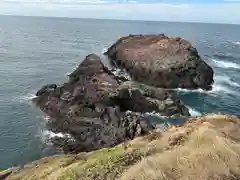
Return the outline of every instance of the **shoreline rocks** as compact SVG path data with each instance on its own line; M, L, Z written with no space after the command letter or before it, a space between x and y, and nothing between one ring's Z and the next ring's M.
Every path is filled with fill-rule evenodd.
M172 89L175 88L194 89L201 88L206 90L210 90L213 83L213 70L207 63L202 60L197 51L188 41L178 37L174 38L166 36L162 34L160 35L131 35L118 39L105 53L116 65L118 67L125 68L133 80L153 86Z
M182 104L180 100L175 100L167 90L157 88L130 81L121 81L106 67L102 63L100 57L94 54L90 54L85 59L69 76L69 81L60 86L50 85L44 86L36 95L38 96L32 100L40 109L51 117L48 123L49 129L56 133L60 132L70 134L73 139L63 138L52 138L53 144L60 147L67 153L75 153L85 151L90 151L107 147L111 147L123 142L147 134L155 128L143 118L139 113L145 113L154 111L167 116L189 116L188 109Z

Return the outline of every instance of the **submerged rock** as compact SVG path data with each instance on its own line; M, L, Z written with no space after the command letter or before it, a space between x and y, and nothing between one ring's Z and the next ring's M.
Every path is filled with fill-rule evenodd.
M146 84L163 88L180 88L193 89L200 88L208 90L210 89L213 82L213 71L211 67L201 59L196 49L187 41L181 38L171 38L162 34L160 35L132 35L120 38L111 46L105 54L109 56L114 61L118 67L122 67L127 70L133 80Z
M169 116L176 115L189 115L188 110L183 106L181 102L177 100L173 100L172 96L165 90L155 88L131 82L126 82L122 83L111 71L102 64L101 60L97 55L91 54L86 57L84 61L80 64L74 72L69 75L69 81L58 87L53 90L48 90L43 93L38 93L38 97L34 98L33 101L40 109L51 117L48 126L53 132L60 132L69 134L73 137L71 139L62 137L52 138L52 142L56 145L61 147L66 152L72 152L89 151L101 148L114 146L125 141L148 133L155 128L146 122L140 113L150 112L155 111Z

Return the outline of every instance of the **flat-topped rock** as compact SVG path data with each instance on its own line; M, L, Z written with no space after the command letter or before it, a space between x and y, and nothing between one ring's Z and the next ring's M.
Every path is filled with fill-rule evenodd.
M44 112L52 118L48 123L48 128L55 133L63 133L63 137L56 137L51 140L56 146L60 146L65 152L74 152L89 151L114 146L120 143L148 133L155 128L145 120L141 113L152 112L154 111L166 116L189 116L188 109L178 100L173 99L170 93L165 90L152 87L141 84L128 81L123 82L109 70L103 64L97 55L92 54L87 56L83 62L78 66L74 72L69 75L69 81L60 86L54 85L46 85L38 91L37 96L33 101Z
M202 60L197 51L189 42L179 37L175 38L165 36L162 34L160 35L130 35L119 39L111 46L105 54L111 58L118 67L126 68L133 80L146 84L163 88L180 88L193 89L200 88L208 90L210 89L213 82L213 70L207 63Z

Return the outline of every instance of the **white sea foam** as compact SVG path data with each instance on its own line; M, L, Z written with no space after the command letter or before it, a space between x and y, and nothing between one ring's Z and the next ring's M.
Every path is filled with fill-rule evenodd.
M24 96L21 96L14 99L16 101L20 101L18 102L23 103L30 102L32 99L37 97L35 94L31 93L28 94Z
M237 64L229 61L225 61L213 59L211 60L213 61L215 66L218 67L226 69L230 68L235 69L240 69L240 65Z
M70 140L71 136L70 134L59 133L55 133L51 131L47 130L43 130L45 131L42 131L42 134L43 136L48 138L49 139L56 137L63 138L69 138Z
M188 89L176 88L178 89L173 89L174 91L185 92L194 92L203 93L207 93L207 91L199 88L198 89L194 89L190 90Z
M214 83L211 91L209 91L209 94L214 95L223 94L221 93L228 94L237 94L235 93L237 92L230 88L233 87L240 87L240 85L232 80L231 79L230 77L223 75L215 75L214 78L215 83L214 81Z
M49 141L53 138L62 138L67 139L71 141L74 141L74 139L70 134L64 133L55 133L51 131L47 130L42 130L40 134L41 138L42 141L44 141L42 142L50 145L53 144Z
M233 81L232 79L231 81L231 78L225 75L216 75L214 78L216 83L217 81L218 84L225 83L231 85L229 86L240 87L240 83L239 85L238 83Z
M236 44L234 45L240 45L240 41L237 41L232 43Z
M26 94L28 95L22 97L23 100L33 100L31 99L38 97L34 94L28 93L30 94Z
M101 52L101 54L103 54L107 52L108 48L103 48Z
M214 84L212 86L212 90L208 91L201 89L190 90L186 89L180 89L182 88L173 89L176 91L188 93L192 93L192 92L204 94L213 95L218 95L220 93L232 94L237 93L230 87L240 87L240 84L239 84L231 79L231 78L225 75L215 75L214 78Z
M203 114L201 112L197 111L197 110L192 108L188 106L187 107L191 116L196 117L196 116L200 116Z
M218 84L214 84L212 90L208 92L210 93L208 94L214 95L218 95L219 93L232 94L237 93L235 91L224 85Z
M166 118L168 117L166 116L164 116L159 113L158 113L154 111L152 112L143 113L145 114L143 115L154 116L165 119Z

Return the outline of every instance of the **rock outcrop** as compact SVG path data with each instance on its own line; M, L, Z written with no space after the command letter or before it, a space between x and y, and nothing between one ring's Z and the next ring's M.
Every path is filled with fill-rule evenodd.
M130 139L149 133L154 127L146 122L140 113L152 112L153 111L170 116L174 115L178 116L182 115L186 116L190 115L187 109L179 100L173 100L172 95L165 90L127 81L123 82L107 68L103 64L98 56L91 54L69 75L69 81L58 87L53 84L45 86L37 93L37 97L32 100L40 109L51 117L48 126L53 132L65 134L67 136L52 138L52 142L56 145L62 147L65 152L73 152L90 151L106 147L111 147Z
M207 90L211 89L211 86L213 82L213 71L211 67L201 59L196 49L187 41L181 38L171 38L162 34L160 35L131 35L121 38L112 45L105 54L113 60L118 67L126 68L133 80L146 84L163 88L181 88L192 89L201 88Z

